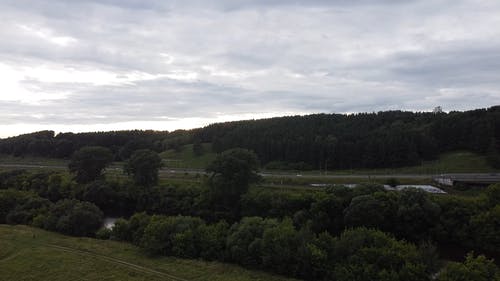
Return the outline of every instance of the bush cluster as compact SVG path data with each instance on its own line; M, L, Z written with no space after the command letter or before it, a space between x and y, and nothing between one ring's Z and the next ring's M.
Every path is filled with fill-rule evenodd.
M365 228L355 228L344 231L339 237L334 237L326 232L315 234L308 228L297 229L289 217L282 220L257 217L246 217L230 226L224 221L210 224L199 218L187 216L163 216L157 215L149 216L144 213L137 213L128 220L118 220L108 236L112 239L130 242L142 247L152 254L166 255L187 258L198 258L236 263L247 267L263 269L286 275L312 280L385 280L389 276L395 280L428 280L437 258L436 254L422 251L412 244L399 240L378 230Z
M86 183L77 183L61 173L14 171L0 173L0 223L25 224L76 236L87 236L131 242L153 254L223 261L311 280L427 280L437 268L435 251L428 243L453 245L478 252L500 253L500 185L491 185L479 196L472 198L432 195L417 190L387 191L378 185L366 185L355 188L333 187L317 192L270 190L257 188L220 195L220 185L229 191L234 185L231 177L222 177L230 167L223 169L217 172L220 178L207 179L206 186L141 186L128 181L112 182L100 179ZM486 276L497 279L498 269L487 258L470 256L461 264L452 263L443 270L439 280L462 280L456 276ZM100 229L104 214L130 218L118 220L112 230ZM221 198L231 201L230 209L221 208ZM238 178L250 179L252 175L242 174Z

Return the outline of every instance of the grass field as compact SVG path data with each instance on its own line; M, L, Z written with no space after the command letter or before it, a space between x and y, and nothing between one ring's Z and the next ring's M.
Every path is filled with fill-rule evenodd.
M160 154L167 168L189 168L204 169L209 163L215 159L216 153L212 152L211 145L210 143L203 143L203 149L204 153L199 156L195 155L193 151L193 145L191 144L183 146L180 151L168 150Z
M335 170L328 171L328 174L405 174L430 174L453 173L486 173L497 171L487 163L485 156L466 151L457 151L443 154L437 159L433 161L423 161L420 165L397 168L375 169ZM203 144L205 152L202 156L195 156L192 150L192 145L187 145L183 146L181 151L177 152L172 150L164 151L161 155L165 162L167 167L174 168L195 168L202 169L215 158L216 154L211 151L211 145L207 143ZM300 172L306 175L315 175L324 174L324 171L314 171ZM291 171L282 171L286 173Z
M377 169L329 170L327 174L334 175L351 175L362 174L366 175L387 174L426 174L457 173L483 173L498 172L487 163L485 156L466 151L458 151L442 154L437 160L431 161L425 161L418 165L414 166L397 168ZM216 153L212 152L210 144L207 143L203 144L205 153L197 157L193 152L192 145L184 145L180 151L168 150L160 154L165 164L165 169L178 168L204 169L216 157ZM47 168L55 167L66 168L69 160L34 157L16 157L0 155L0 165L10 164L11 165L35 165L47 166ZM325 174L324 171L319 171L297 172L304 175L316 175ZM120 169L124 164L120 162L116 162L111 165L111 169ZM294 171L282 171L286 174ZM280 171L271 171L275 173Z
M237 266L213 262L207 262L166 257L153 258L146 255L139 249L129 244L111 241L70 237L25 226L18 226L0 225L0 280L7 281L35 280L39 281L98 280L120 281L131 280L154 281L159 280L203 280L234 281L257 280L282 281L293 280L256 271L245 270Z
M381 174L427 174L458 173L488 173L497 171L488 164L485 156L467 151L457 151L443 154L437 159L433 161L424 161L419 165L406 167L377 169L340 170L328 171L328 174L374 174L372 175ZM309 174L317 174L324 173L324 171L310 171L308 172L304 172L304 175Z
M424 174L422 173L430 174L437 173L435 174L446 173L470 173L468 172L486 173L496 171L487 162L485 156L466 151L459 151L457 152L447 153L440 156L438 160L434 161L425 162L421 165L418 166L395 169L398 173L415 173Z
M489 173L497 171L489 166L484 156L465 151L459 151L441 155L439 159L423 163L417 166L392 169L369 169L328 171L327 175L332 175L336 177L320 177L325 175L324 171L299 172L295 171L264 171L273 173L273 176L265 177L262 186L276 188L300 188L311 189L310 184L341 184L364 183L376 183L383 184L387 182L387 178L381 178L376 175L382 175L398 177L398 181L402 184L433 184L432 175L447 173ZM216 154L211 151L210 144L203 144L205 153L199 157L193 154L192 145L183 146L182 150L178 152L171 150L160 153L167 166L160 171L160 184L201 184L204 178L202 169L215 158ZM67 160L28 157L20 158L0 155L0 170L23 169L40 169L39 164L45 169L67 171ZM114 162L106 171L106 178L120 181L128 178L122 171L123 162ZM181 169L200 169L200 173L186 173ZM170 171L176 168L181 170ZM67 173L68 178L72 176ZM280 175L281 172L286 175Z
M29 165L52 166L62 166L66 167L69 161L70 160L59 159L55 158L33 157L29 156L23 157L16 157L8 155L0 154L0 164L14 164Z

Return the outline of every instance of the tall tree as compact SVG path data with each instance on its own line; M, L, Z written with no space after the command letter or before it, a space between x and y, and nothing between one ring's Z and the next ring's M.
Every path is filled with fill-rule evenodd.
M74 153L68 166L70 171L75 174L75 180L80 183L87 183L95 180L102 177L102 173L105 167L106 167L113 161L113 156L112 152L108 149L104 147L94 146L87 146L89 147L84 147Z
M135 182L140 185L146 186L150 186L154 185L158 183L158 174L159 170L162 166L162 160L158 154L158 153L148 149L142 149L135 151L127 162L125 166L125 172L130 175L132 175Z
M229 150L219 154L213 162L206 169L210 176L208 181L211 200L218 210L234 212L239 204L240 198L242 194L246 193L250 184L258 181L259 177L257 173L258 165L258 160L256 155L251 151L237 148Z

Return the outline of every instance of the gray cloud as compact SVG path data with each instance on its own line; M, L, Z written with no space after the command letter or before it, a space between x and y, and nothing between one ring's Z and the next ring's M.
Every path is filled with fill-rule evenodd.
M102 124L136 121L180 120L186 118L215 119L220 116L262 116L296 113L373 111L391 109L427 110L439 105L448 110L461 110L500 104L500 31L492 27L500 25L500 3L489 1L367 1L321 1L248 1L160 1L116 0L46 1L5 0L0 3L0 16L3 20L0 30L0 73L6 80L0 87L0 126L19 124L43 125Z
M500 70L500 45L494 44L486 43L481 46L470 46L464 47L460 46L452 49L444 50L422 54L417 53L403 54L395 58L393 63L394 65L390 70L391 74L406 80L427 85L433 85L439 87L450 87L457 86L466 87L472 84L495 85L498 81L498 70Z

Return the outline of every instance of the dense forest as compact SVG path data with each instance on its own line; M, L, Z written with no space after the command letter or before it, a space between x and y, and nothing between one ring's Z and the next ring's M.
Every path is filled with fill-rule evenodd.
M462 149L488 155L489 163L496 167L500 165L499 156L500 132L500 106L469 111L444 113L389 111L376 113L342 114L321 114L219 123L193 130L168 132L148 131L130 131L83 133L63 133L55 135L53 131L44 131L0 140L0 153L18 156L32 155L48 157L67 158L75 151L84 146L102 146L111 149L115 160L126 160L136 149L151 149L158 152L169 149L179 149L182 145L192 143L212 143L213 150L218 152L237 147L249 149L257 154L262 164L270 168L311 169L339 169L396 167L418 164L422 161L436 159L440 153Z
M99 146L108 148L112 151L115 160L123 160L129 158L134 150L141 149L151 149L156 151L160 151L168 149L178 149L182 144L189 143L191 134L187 131L178 131L169 133L168 131L149 131L133 130L128 131L93 132L89 133L62 133L55 135L55 131L42 131L4 139L0 139L0 153L16 156L33 156L63 158L69 158L76 151L85 146Z
M463 112L437 113L420 113L392 111L346 115L336 114L319 114L304 116L296 116L250 121L241 121L217 124L196 130L194 136L204 142L212 142L215 150L220 151L236 147L242 147L255 151L263 163L278 162L295 163L299 168L303 163L314 168L323 168L336 169L392 167L418 164L423 160L435 159L439 154L447 151L463 149L498 157L498 147L500 139L500 107ZM495 160L491 159L492 165Z

